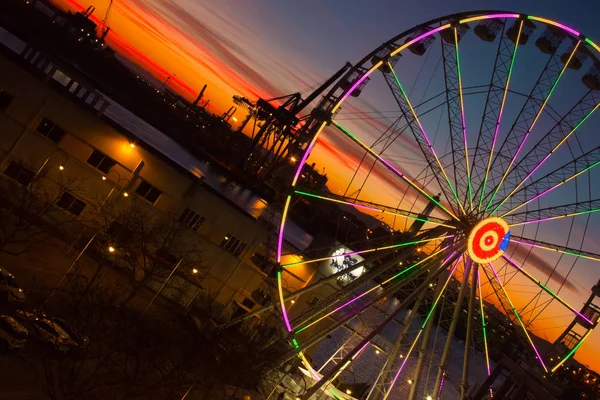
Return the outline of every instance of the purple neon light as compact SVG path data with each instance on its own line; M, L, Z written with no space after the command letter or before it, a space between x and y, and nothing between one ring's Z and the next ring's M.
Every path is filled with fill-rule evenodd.
M500 278L491 263L488 263L493 273L496 278L502 289L513 309L513 311L517 317L517 318L521 324L526 335L529 340L532 347L544 369L544 370L549 371L545 365L541 356L530 337L526 329L522 323L519 316L506 291L504 287Z
M409 358L411 353L426 325L428 321L428 318L426 318L410 348L399 369L393 379L388 392L392 389L401 373L406 363ZM461 257L458 259L449 275L444 287L445 288L452 277L461 260L462 260L462 254ZM430 310L430 316L435 307L444 291L443 288L438 295L431 311ZM456 253L455 250L444 262L442 265L446 264Z
M576 31L576 30L565 25L545 18L532 16L529 16L528 19L547 23L556 26L565 30L571 33L576 36L580 36L580 32Z
M451 24L447 24L431 30L420 35L408 42L403 45L389 55L392 56L403 50L413 44L421 40L442 30L449 28ZM343 103L360 84L375 70L384 63L381 61L376 64L368 71L358 80L353 85L342 97L338 103L333 109L334 113L342 102Z
M561 304L562 304L578 315L581 318L593 325L592 321L590 320L578 311L559 298L558 295L554 294L554 292L549 289L546 289L553 293L555 297ZM529 275L523 268L518 265L514 261L504 254L501 256L510 264L514 267L521 271L527 276ZM541 285L545 288L545 286L539 282L537 282Z

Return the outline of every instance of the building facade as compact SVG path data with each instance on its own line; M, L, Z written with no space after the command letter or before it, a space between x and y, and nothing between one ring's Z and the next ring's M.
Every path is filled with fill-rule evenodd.
M28 188L32 180L42 175L49 182L77 182L77 188L60 193L53 207L65 218L81 222L93 220L107 204L134 202L155 215L171 218L187 229L202 252L196 268L180 271L172 277L164 294L188 306L201 292L222 306L225 313L233 313L240 307L253 308L252 293L262 287L265 273L251 261L253 253L267 240L267 230L257 219L204 183L199 171L189 171L103 116L111 103L75 72L55 64L50 58L27 46L11 50L4 46L0 55L0 177L15 187ZM171 286L178 286L177 290L169 291Z

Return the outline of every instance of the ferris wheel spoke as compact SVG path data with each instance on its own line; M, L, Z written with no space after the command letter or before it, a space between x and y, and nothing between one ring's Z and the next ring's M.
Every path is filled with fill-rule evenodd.
M502 26L498 48L485 104L473 159L471 177L476 176L479 185L475 192L475 199L479 198L477 210L480 211L484 196L492 162L496 143L506 101L515 60L524 22L520 20L517 38L514 42L505 34L506 22Z
M493 276L488 276L489 280L495 279L495 282L499 285L500 291L494 289L503 307L507 313L512 312L516 318L522 330L524 336L529 343L537 357L541 365L546 372L549 372L543 360L541 355L534 344L527 329L524 324L519 314L511 300L500 278L490 262L488 265L492 272ZM506 301L511 309L509 311L505 305ZM515 328L515 332L519 332L519 330ZM483 268L486 273L487 275L487 270ZM505 301L501 298L504 297Z
M544 111L545 107L558 84L566 69L579 47L581 41L578 41L574 47L566 63L562 63L561 58L556 52L551 56L512 126L492 163L492 168L502 177L497 181L493 181L494 188L484 201L487 200L485 210L486 212L492 203L494 198L502 186L526 141L538 120Z
M513 190L505 196L500 205L518 191L521 186L542 166L551 155L558 150L561 145L565 143L570 136L600 107L600 95L594 91L590 91L580 101L551 131L547 133L518 164L514 168L515 173L514 177L511 177ZM561 126L564 122L566 126Z
M371 202L350 197L337 195L330 193L324 195L316 192L305 190L296 190L293 192L299 195L337 203L342 204L369 211L373 211L385 214L397 216L425 223L442 226L449 228L455 228L455 225L448 224L449 221L439 218L432 217L402 209L395 207L387 206L379 203Z
M353 356L367 343L371 341L374 337L380 333L386 325L390 323L394 318L417 298L422 290L426 290L433 281L446 270L447 266L452 264L459 256L455 250L445 258L445 260L435 271L430 273L420 286L415 290L411 291L407 296L378 326L373 329L353 349L349 351L343 359L333 368L329 371L305 393L304 398L308 399L316 393L326 383L349 361L351 361Z
M540 281L534 277L520 266L514 261L503 253L502 258L505 260L540 288L554 299L567 308L580 318L591 325L593 325L592 321L591 321L577 310L571 306L545 285Z
M587 259L595 261L600 261L600 254L595 253L565 246L533 239L520 237L521 236L511 236L510 242L531 247L542 249L576 257Z
M491 371L489 359L489 352L487 340L487 325L485 316L484 303L484 299L481 282L480 270L478 268L477 275L477 282L479 294L479 300L481 319L482 329L482 333L484 345L484 352L486 361L487 373L489 377L491 375Z
M508 222L510 227L530 224L570 217L574 217L594 213L600 211L600 199L594 199L592 200L572 203L540 209L509 214L505 216L505 220Z
M600 164L600 145L590 151L559 167L542 177L516 191L511 192L509 195L495 205L492 214L496 212L511 198L510 206L516 203L517 205L502 214L501 217L505 217L535 200L543 196L584 173L589 171Z
M458 195L453 186L442 164L433 147L432 143L422 125L413 106L396 73L392 64L387 61L386 68L380 69L391 92L421 150L429 167L433 173L448 202L452 205L454 201L462 208ZM455 212L457 207L452 207ZM441 178L443 175L445 184Z
M369 253L386 250L394 249L428 243L434 241L440 241L444 239L454 237L454 235L446 235L428 239L416 240L385 246L350 252L324 257L313 259L305 260L284 264L282 264L282 268L292 267L293 266L312 263L340 258Z
M443 252L447 249L444 248L432 254L420 261L410 266L395 274L381 283L380 285L376 285L370 289L356 296L350 300L332 310L316 319L314 319L308 324L297 328L294 333L298 334L328 317L361 299L369 294L379 290L381 286L385 286L397 280L410 272L419 273L423 270L429 268L429 265L425 263ZM403 284L404 282L393 283L394 287L398 284ZM422 268L416 268L420 266ZM411 278L413 275L409 275Z
M454 213L443 206L440 202L430 195L422 188L407 177L402 172L392 165L368 146L363 143L355 136L344 127L336 121L332 120L332 124L364 150L371 154L397 176L418 192L424 196L447 214L456 220L459 221L458 217Z
M442 38L442 54L446 92L446 98L451 148L452 148L452 158L456 188L464 198L465 207L468 203L469 209L474 208L472 203L473 197L471 182L471 170L469 166L469 161L465 114L461 71L459 51L459 41L468 28L466 24L454 26L452 33ZM464 213L464 208L462 208L462 201L459 200L459 204Z
M463 258L462 254L456 261L449 275L441 289L439 291L429 311L420 327L418 332L401 364L386 392L385 393L383 400L386 400L389 396L403 369L410 357L423 332L425 331L428 325L433 323L432 317L440 300L444 294L456 271L458 266Z

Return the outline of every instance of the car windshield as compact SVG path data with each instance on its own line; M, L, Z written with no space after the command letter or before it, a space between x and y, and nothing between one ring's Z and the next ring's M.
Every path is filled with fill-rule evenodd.
M54 328L52 323L48 320L42 319L36 321L40 327L41 328L50 333L54 336L58 336L59 335Z
M19 288L19 286L15 278L9 275L5 275L6 280L9 286L10 286L14 288Z
M0 328L2 329L15 338L24 339L27 337L27 333L24 331L15 329L15 328L10 322L15 323L14 320L13 320L9 322L9 318L3 318L1 319L0 320Z

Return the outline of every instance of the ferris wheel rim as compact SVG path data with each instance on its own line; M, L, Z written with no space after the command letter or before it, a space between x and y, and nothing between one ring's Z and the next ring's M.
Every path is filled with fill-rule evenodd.
M529 19L547 25L552 25L577 38L583 43L600 53L600 47L577 31L567 26L551 20L540 17L535 17L524 14L501 11L474 11L474 12L454 14L432 20L423 24L418 25L396 36L373 51L351 69L347 74L348 77L357 70L357 68L369 62L378 51L385 46L398 41L425 27L451 20L457 20L458 24L474 21L501 17L508 19ZM305 163L315 144L319 135L328 124L328 121L324 121L317 125L312 139L298 164L291 187L295 188ZM346 100L358 86L383 64L383 60L374 65L366 72L349 88L339 97L339 101L328 111L332 117ZM292 194L288 194L284 205L277 243L277 262L281 263L283 237L287 215L291 202ZM391 52L390 56L398 54L412 45L430 36L452 27L452 23L448 23L432 29L408 42ZM287 331L292 334L295 330L291 325L286 311L280 271L278 271L277 276L280 306ZM322 378L304 356L302 352L297 355L302 359L309 372L318 380ZM451 212L446 213L455 220L459 219ZM330 93L340 88L337 83ZM433 196L422 193L432 201ZM296 348L298 343L292 338L292 342ZM501 216L505 216L516 210L511 210ZM340 396L346 395L337 391ZM462 19L457 19L462 16Z

